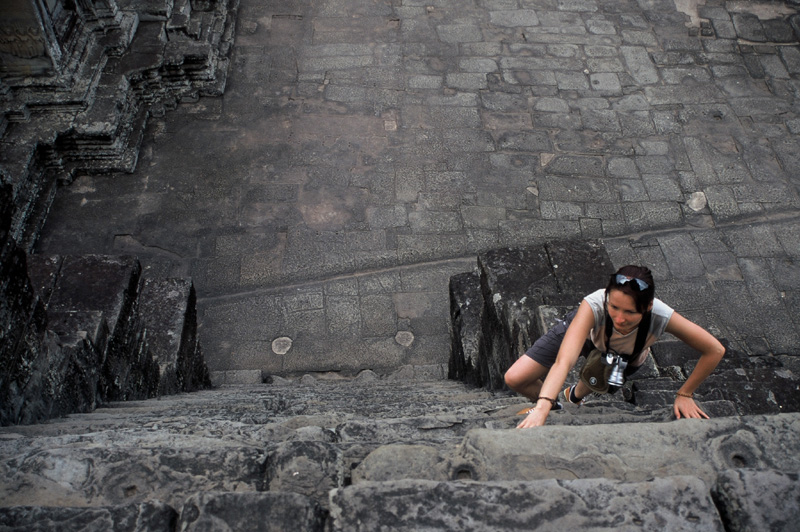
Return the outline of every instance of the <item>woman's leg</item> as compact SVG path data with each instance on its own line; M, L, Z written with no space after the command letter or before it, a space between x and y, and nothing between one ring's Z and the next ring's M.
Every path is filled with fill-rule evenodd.
M579 401L590 394L591 390L583 381L579 379L575 386L574 394L578 402Z
M580 403L582 399L589 395L593 391L580 379L578 379L577 384L567 387L564 392L564 396L568 402L576 404ZM585 343L580 355L582 357L587 358L594 347L591 341L587 340Z
M509 368L505 374L505 382L511 389L520 394L535 402L538 396L543 383L543 379L550 370L527 355L523 355Z
M544 379L553 363L555 363L560 346L569 325L578 311L574 310L566 315L565 320L560 320L542 336L537 339L534 343L507 371L505 375L505 382L511 389L535 402L538 396Z

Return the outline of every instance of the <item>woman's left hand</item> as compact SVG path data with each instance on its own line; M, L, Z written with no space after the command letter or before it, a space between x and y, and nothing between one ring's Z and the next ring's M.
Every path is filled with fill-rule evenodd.
M687 418L704 418L708 419L709 417L695 402L691 397L677 396L674 403L674 412L676 419Z

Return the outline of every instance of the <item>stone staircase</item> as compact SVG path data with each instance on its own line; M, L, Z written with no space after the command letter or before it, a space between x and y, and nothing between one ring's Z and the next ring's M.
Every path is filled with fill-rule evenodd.
M0 430L0 530L130 530L153 531L194 530L551 530L578 529L755 530L789 530L786 518L797 517L800 414L751 415L668 422L669 406L645 407L614 399L593 399L583 406L568 405L550 415L549 425L538 430L513 430L525 401L507 392L494 392L443 379L444 367L404 367L384 377L367 370L350 379L332 374L308 375L295 379L271 377L264 384L231 386L156 399L109 404L89 414L76 414L40 425L6 427Z
M6 276L5 294L31 318L12 337L26 349L4 350L10 362L2 383L4 424L42 422L0 427L0 530L306 530L310 531L602 529L733 530L789 530L799 516L800 380L795 356L749 357L730 347L724 360L696 395L713 420L672 420L673 394L691 371L697 356L674 339L657 342L648 363L615 395L592 397L582 406L566 404L540 430L513 430L528 402L497 385L508 358L606 272L581 269L581 264L610 264L601 245L590 243L549 243L539 248L488 252L479 258L480 271L452 278L453 348L449 365L405 366L383 376L366 369L354 377L329 372L296 376L259 375L258 383L182 393L209 384L196 332L194 293L189 280L153 278L131 257L28 257Z
M606 264L602 247L592 243L551 243L537 249L492 251L479 257L480 272L453 278L453 348L450 365L405 366L383 376L367 369L352 377L332 372L290 376L259 375L258 383L220 386L191 393L186 378L202 361L194 327L193 292L188 281L149 279L134 259L122 257L35 257L28 266L31 288L47 315L48 332L59 339L62 354L71 336L98 359L124 361L127 366L89 365L61 372L61 389L100 398L99 408L35 424L0 427L0 530L127 530L150 531L200 530L337 531L414 530L652 530L791 530L800 514L800 380L795 356L749 357L729 346L725 359L696 395L712 420L672 420L673 394L692 369L697 356L674 339L657 342L647 365L615 395L590 397L584 405L562 405L540 429L514 430L528 401L495 384L503 363L492 357L511 356L510 341L525 342L569 305L569 286L580 291L605 273L566 268L568 259ZM133 353L159 356L114 358L115 342ZM531 265L534 256L541 260L523 278L513 264ZM149 367L158 379L137 379ZM580 276L565 280L561 271L580 272Z

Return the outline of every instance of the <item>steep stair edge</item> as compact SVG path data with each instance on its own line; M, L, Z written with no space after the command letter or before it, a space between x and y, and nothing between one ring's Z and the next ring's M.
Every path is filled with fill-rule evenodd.
M3 425L35 423L77 412L88 412L109 401L145 398L206 388L211 385L197 336L196 297L192 282L187 279L153 277L145 275L138 260L131 256L86 255L82 256L44 256L32 254L23 261L14 298L24 294L35 303L34 321L26 325L25 351L4 353L7 376L0 388L7 399L0 407Z
M187 527L222 518L238 524L255 509L276 520L308 523L306 530L320 530L320 518L333 530L367 530L382 511L364 519L359 500L385 501L387 507L423 504L444 530L459 522L455 513L460 508L476 527L516 530L513 519L504 528L492 520L475 520L475 499L494 500L507 512L532 516L519 499L549 493L575 492L592 513L619 520L613 504L603 511L585 501L626 499L636 491L644 509L652 492L688 492L707 502L715 498L721 482L757 482L749 472L796 487L798 414L735 416L704 421L624 423L585 426L556 424L532 431L512 430L520 398L441 380L391 380L367 373L359 379L277 379L271 384L227 387L151 400L113 403L90 414L75 415L43 425L5 428L0 432L3 478L10 479L2 500L17 504L35 501L58 507L47 519L94 519L147 514L160 524L147 530L173 530L159 527L168 518ZM23 522L23 517L44 519L43 509L13 507L0 509L0 523ZM553 418L596 417L597 411L567 407ZM434 525L400 514L397 530ZM698 523L717 523L710 510L692 514ZM573 513L566 510L551 522L555 529ZM657 506L654 515L667 514L670 508ZM80 500L82 490L92 493L92 500ZM64 488L72 482L75 488L71 494ZM784 470L779 479L772 471Z

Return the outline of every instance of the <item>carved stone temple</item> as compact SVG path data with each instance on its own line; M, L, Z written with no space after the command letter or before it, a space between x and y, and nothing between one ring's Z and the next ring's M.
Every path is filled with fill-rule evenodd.
M215 530L300 532L606 530L796 531L800 517L800 237L800 0L0 0L0 531L161 532ZM712 419L674 419L674 396L697 365L697 352L672 337L659 340L647 362L618 392L555 408L544 428L515 430L531 402L505 388L504 372L528 346L622 265L647 264L656 272L657 296L719 337L728 353L694 396ZM159 193L177 182L207 193L184 212L182 190L171 192L142 227L169 235L143 244L113 224L115 215L144 235L133 207L143 197L127 178L140 178ZM184 239L200 251L187 259L170 246ZM220 224L215 202L238 215ZM176 257L203 267L165 267ZM106 238L123 245L75 245Z
M134 170L147 117L162 115L182 102L192 102L205 95L221 95L224 90L238 2L234 1L7 0L0 4L0 190L2 200L0 276L2 337L0 359L7 374L0 384L2 423L32 422L71 412L92 410L97 396L102 400L145 397L208 385L208 375L196 337L195 293L191 281L143 279L138 261L132 257L41 257L30 255L60 184L69 184L78 173L105 173ZM176 316L154 319L147 309L162 309L166 303L157 298L177 293L182 296L170 304ZM163 342L149 320L166 325ZM97 287L84 285L93 276L104 279ZM94 295L75 304L75 297L88 292ZM163 349L173 335L181 339ZM179 328L177 334L170 335L169 327Z

